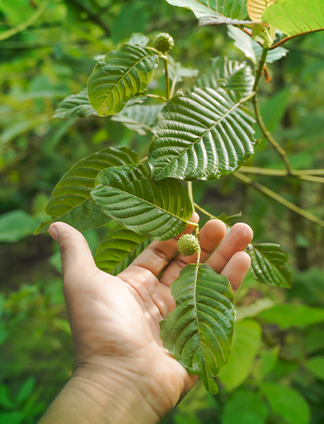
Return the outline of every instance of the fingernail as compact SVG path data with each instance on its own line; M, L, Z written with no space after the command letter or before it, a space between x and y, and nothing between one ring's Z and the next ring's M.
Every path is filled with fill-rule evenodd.
M53 225L49 227L48 231L52 238L57 242L58 240L59 235L57 229Z

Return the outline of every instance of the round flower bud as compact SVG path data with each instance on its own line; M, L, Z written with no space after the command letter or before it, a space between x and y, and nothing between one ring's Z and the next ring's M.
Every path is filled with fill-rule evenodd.
M153 43L153 47L159 51L163 53L165 53L171 50L174 46L174 41L172 37L167 33L160 33L154 38Z
M177 243L177 248L180 253L181 254L185 256L190 256L194 254L199 252L200 248L199 242L197 238L193 235L189 234L184 234L186 235L181 236Z

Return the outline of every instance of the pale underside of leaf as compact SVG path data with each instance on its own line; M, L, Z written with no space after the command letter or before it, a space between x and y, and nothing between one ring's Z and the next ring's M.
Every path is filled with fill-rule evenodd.
M94 109L90 104L88 98L87 91L87 87L79 93L75 95L71 95L64 99L59 105L54 114L53 118L65 118L78 117L83 118L87 117L91 115L97 115L97 113Z
M158 104L156 105L134 105L126 108L121 112L111 118L114 121L119 122L126 126L128 129L137 131L141 135L145 135L147 131L152 132L154 123L156 119L157 115L161 110L165 104Z
M183 185L178 181L174 179L167 179L157 182L151 181L145 177L135 177L130 173L131 168L127 166L104 170L97 177L97 185L91 193L93 199L103 212L125 227L139 234L155 240L167 240L181 233L186 227L187 223L191 217L193 212L192 206L187 192Z
M184 96L181 91L164 107L158 116L149 153L149 163L152 169L152 178L157 181L167 177L172 177L187 180L205 180L216 179L233 172L253 154L255 141L253 137L254 131L252 126L254 122L252 118L240 109L241 102L235 97L234 93L228 93L220 88L216 90L207 87L203 89L197 88L189 95Z
M88 81L88 94L90 103L97 112L99 116L106 116L116 114L122 110L130 98L144 93L147 86L152 80L154 70L158 65L158 57L155 52L147 48L136 45L123 44L115 51L109 52L103 61L99 61L95 67Z
M190 264L182 270L179 277L171 285L171 292L176 302L176 309L165 319L160 323L162 340L165 348L183 365L190 374L196 374L200 375L206 388L213 393L217 392L217 387L214 378L226 363L229 357L232 343L234 316L234 296L230 285L226 277L216 274L214 270L206 265Z
M279 244L267 243L261 243L263 244L251 245L248 246L247 251L251 258L251 271L254 278L262 283L274 286L281 287L291 288L292 283L291 280L291 274L288 268L287 263L288 255L280 249Z
M324 30L324 5L322 0L278 0L278 1L265 10L262 16L262 20L278 29L289 36L301 35L301 34L315 31Z
M278 0L247 0L247 9L250 19L254 21L262 22L262 15L265 9Z
M245 0L167 0L168 3L175 6L187 8L193 11L193 12L198 20L202 15L206 14L214 16L218 16L222 15L228 17L236 19L244 19L247 13L246 11Z
M60 221L65 222L75 227L80 231L84 231L96 228L106 223L109 219L93 201L90 195L91 190L95 187L95 179L99 172L111 166L118 166L138 162L138 158L137 154L128 148L116 148L110 147L94 154L80 161L71 168L61 179L56 186L53 192L53 197L46 206L46 212L53 218L49 221L41 223L35 233L45 231L52 222Z
M260 21L254 21L240 20L223 17L219 17L207 15L202 15L199 19L197 30L198 31L201 27L206 26L231 25L236 26L243 25L248 27L252 27L254 23L255 24L260 24L262 23L261 19Z

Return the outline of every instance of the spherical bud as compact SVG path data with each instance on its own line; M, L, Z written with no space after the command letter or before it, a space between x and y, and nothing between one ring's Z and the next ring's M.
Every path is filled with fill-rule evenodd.
M154 38L153 43L153 47L159 51L163 53L165 53L173 49L174 45L174 41L172 37L167 33L160 33Z
M189 234L184 234L186 235L181 236L177 243L177 248L180 253L181 254L185 256L190 256L194 254L199 252L200 248L199 242L197 238L193 235Z

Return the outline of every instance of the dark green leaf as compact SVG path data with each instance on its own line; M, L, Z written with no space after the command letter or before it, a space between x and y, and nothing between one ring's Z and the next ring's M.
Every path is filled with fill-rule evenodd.
M143 94L147 86L152 80L154 70L158 65L158 57L155 52L147 48L139 46L125 44L118 47L118 49L110 52L106 55L104 60L100 60L95 67L88 81L88 94L90 103L100 116L114 115L121 111L125 106L128 100L132 97Z
M322 0L279 0L263 11L262 21L265 22L273 26L289 36L293 36L300 35L304 33L312 32L320 30L324 30L324 12Z
M244 19L247 14L246 5L244 0L226 0L219 2L217 1L211 2L208 0L167 0L168 3L175 6L183 7L191 9L194 13L197 19L206 14L218 17L222 15L225 16L236 19Z
M92 198L105 214L109 216L125 227L139 234L155 240L167 240L181 233L185 228L193 212L192 206L187 192L183 185L178 181L174 179L167 179L157 182L151 181L144 176L135 176L133 171L135 170L134 166L124 166L105 170L98 175L96 181L97 185L91 193Z
M182 270L179 277L171 285L171 292L176 302L176 309L165 319L160 323L161 329L161 337L165 347L186 369L191 374L199 374L202 378L205 388L215 394L218 390L214 377L227 362L230 353L232 341L234 317L234 296L230 285L226 277L218 275L214 270L206 265L189 264Z
M164 105L163 104L159 105L134 105L126 108L121 112L111 118L114 121L120 122L124 125L131 130L135 130L141 135L145 135L147 130L151 132L158 113L160 112Z
M316 377L321 380L324 380L324 356L315 356L317 357L313 357L307 361L305 365L308 370Z
M318 308L312 308L305 305L293 304L283 304L281 305L277 305L272 308L262 312L259 316L260 319L266 322L279 325L283 329L295 326L298 327L304 327L308 325L312 325L317 323L324 322L324 309Z
M113 275L117 275L130 265L135 258L149 245L150 241L148 238L139 235L127 229L118 226L112 229L99 245L97 249L94 257L97 267L102 270Z
M87 88L84 88L79 94L75 95L71 95L64 99L59 105L54 114L53 118L67 118L78 117L83 118L92 115L97 115L97 113L94 109L90 104L88 98L87 92Z
M158 115L157 122L154 128L155 134L150 147L149 156L149 163L152 169L152 177L156 180L171 177L187 180L207 180L219 178L232 173L253 154L255 142L253 137L254 131L252 127L254 120L240 109L241 101L237 99L233 93L228 93L220 88L216 90L208 87L204 89L197 88L190 94L186 96L180 91L168 103Z
M275 383L265 382L261 384L262 393L266 396L274 413L284 418L285 421L290 424L308 424L310 419L310 411L307 403L300 393L293 389Z
M235 392L234 396L229 399L225 404L224 414L223 417L222 424L264 424L266 418L268 414L268 410L267 406L262 397L259 393L247 391L243 392L239 391L240 392Z
M247 251L251 258L251 268L252 276L258 281L262 283L274 286L290 288L292 284L290 271L288 268L287 263L288 255L280 249L279 244L267 243L261 243L263 244L251 245L248 246Z
M128 148L116 148L110 147L94 154L80 161L76 164L64 175L56 186L53 192L53 199L49 201L46 208L46 212L52 217L51 221L43 222L36 231L36 234L46 230L51 223L57 221L63 221L73 226L79 230L84 231L96 228L106 223L109 219L93 201L90 195L91 190L95 187L95 180L98 173L104 169L113 166L118 166L126 164L130 164L138 162L138 158L137 154Z

